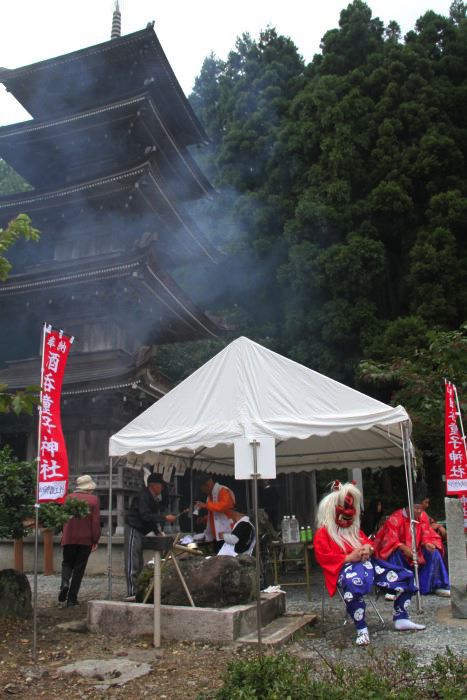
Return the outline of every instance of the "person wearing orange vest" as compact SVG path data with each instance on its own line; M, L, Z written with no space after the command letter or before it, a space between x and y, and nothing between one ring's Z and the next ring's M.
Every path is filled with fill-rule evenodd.
M218 483L211 477L206 475L200 483L200 487L203 494L207 496L206 502L198 501L195 504L195 509L205 508L208 512L206 528L203 534L204 541L213 542L216 554L224 544L222 533L231 531L233 524L231 513L235 507L235 497L231 489Z

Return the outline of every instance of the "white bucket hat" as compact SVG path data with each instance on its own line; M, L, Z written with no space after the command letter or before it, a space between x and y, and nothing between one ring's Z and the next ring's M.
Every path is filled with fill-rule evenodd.
M96 489L97 485L89 475L82 475L77 478L76 483L76 489L80 491L92 491Z

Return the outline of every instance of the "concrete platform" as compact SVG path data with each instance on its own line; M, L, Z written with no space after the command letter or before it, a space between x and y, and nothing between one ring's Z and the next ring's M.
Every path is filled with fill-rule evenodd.
M231 643L254 632L256 628L256 603L220 609L183 606L161 606L161 635L163 639L182 641L202 641L218 643ZM103 634L133 637L153 634L153 605L97 600L88 602L88 626L90 630ZM263 628L285 613L285 592L261 593L262 624Z
M306 626L316 624L318 616L314 614L294 614L290 615L286 614L271 622L262 628L262 644L272 647L278 648L287 642L298 632ZM257 630L236 640L239 644L257 645Z

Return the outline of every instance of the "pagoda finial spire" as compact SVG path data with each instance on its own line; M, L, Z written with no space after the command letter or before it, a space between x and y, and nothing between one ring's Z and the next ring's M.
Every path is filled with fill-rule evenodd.
M115 39L121 36L121 14L119 4L119 0L115 0L115 6L113 14L112 23L111 35L111 39Z

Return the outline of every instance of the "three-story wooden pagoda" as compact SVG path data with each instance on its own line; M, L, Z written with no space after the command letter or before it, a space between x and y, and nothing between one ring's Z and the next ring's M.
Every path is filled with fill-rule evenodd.
M211 185L195 163L189 148L207 140L203 129L188 103L161 47L152 25L143 30L62 56L12 70L1 69L0 80L31 115L32 120L0 128L0 155L31 185L30 190L0 199L0 226L21 213L27 213L41 233L39 245L18 243L12 250L13 273L0 288L0 381L15 389L38 382L40 361L38 353L41 328L44 320L76 336L64 383L63 420L71 467L76 472L106 472L108 437L135 416L147 403L161 397L168 389L167 381L157 370L157 345L213 337L220 333L217 324L198 308L172 277L178 267L202 261L215 262L216 253L190 215L190 203L213 192ZM28 446L23 457L35 456L33 421L25 417L2 421L2 432L21 434Z

